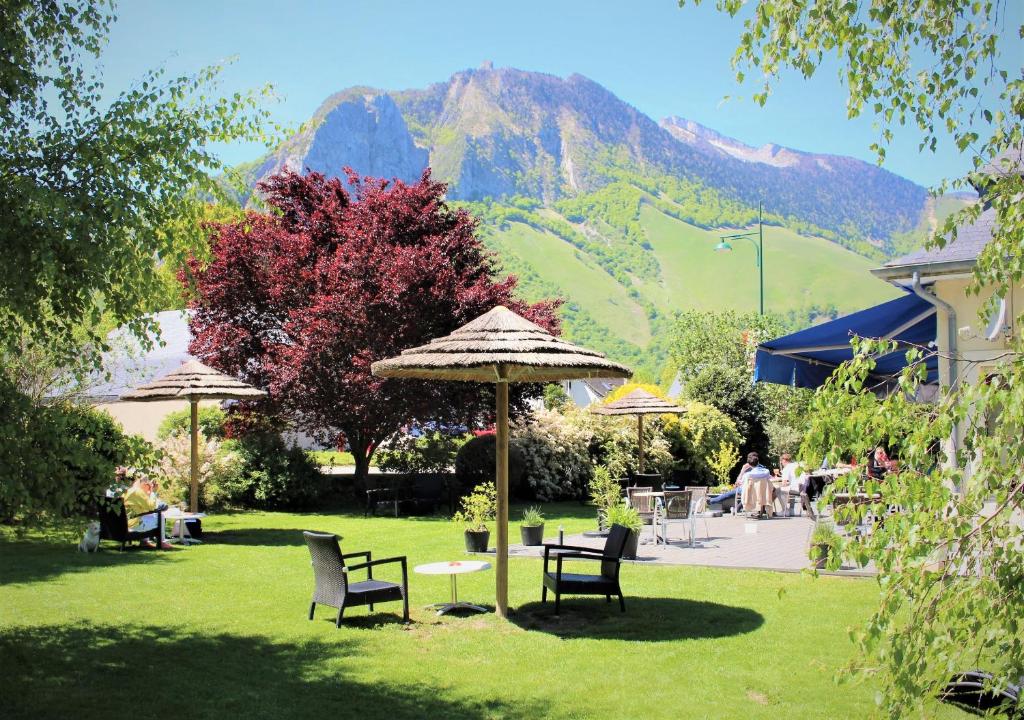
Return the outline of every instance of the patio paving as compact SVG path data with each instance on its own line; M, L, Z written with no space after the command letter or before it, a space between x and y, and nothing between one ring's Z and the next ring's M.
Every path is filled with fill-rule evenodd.
M785 517L757 520L726 515L707 518L707 536L705 532L704 518L698 518L696 537L693 547L689 545L684 528L678 525L669 525L668 545L645 542L652 538L649 525L643 531L635 562L642 564L675 564L772 570L794 572L809 567L808 544L815 523L805 516ZM566 535L564 543L599 548L603 547L604 538L589 538L582 535ZM511 556L543 556L543 548L514 544L509 550ZM544 542L557 543L557 537L548 538ZM748 526L755 531L748 533Z

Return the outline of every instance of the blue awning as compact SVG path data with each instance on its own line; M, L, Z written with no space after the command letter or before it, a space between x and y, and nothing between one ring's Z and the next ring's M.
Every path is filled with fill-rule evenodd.
M851 339L853 335L872 338L884 338L925 346L936 340L936 308L921 298L911 293L902 297L759 345L756 353L754 380L808 388L820 387L839 364L852 358ZM877 358L874 374L882 377L898 375L906 364L906 348ZM933 355L927 359L928 383L937 381L937 358Z

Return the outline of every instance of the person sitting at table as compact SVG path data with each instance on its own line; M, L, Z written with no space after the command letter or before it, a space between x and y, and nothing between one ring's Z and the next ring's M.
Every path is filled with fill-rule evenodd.
M128 527L132 530L146 531L159 527L159 535L162 549L170 549L172 546L164 540L165 532L163 517L162 513L146 514L156 510L163 510L168 506L157 497L157 483L144 474L139 474L122 497L128 518Z
M734 507L738 510L742 492L743 485L749 472L754 469L760 467L758 452L753 452L748 453L746 463L742 466L735 483L732 489L708 499L710 504L722 503L726 500L733 498Z
M790 514L790 498L801 494L801 490L806 474L802 472L801 465L793 460L791 453L783 453L780 459L782 466L780 492L784 509L787 516Z
M873 451L869 456L867 467L867 475L871 478L881 480L889 472L895 469L895 462L889 458L884 446L880 444Z

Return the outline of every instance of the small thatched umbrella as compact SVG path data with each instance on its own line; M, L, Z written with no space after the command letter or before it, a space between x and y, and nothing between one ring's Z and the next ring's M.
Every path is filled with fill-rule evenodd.
M685 409L656 396L642 389L638 388L619 399L602 406L593 408L593 412L605 415L636 415L638 420L638 474L643 474L644 468L644 448L643 431L645 415L674 414L684 413Z
M491 382L496 383L496 479L497 501L496 608L499 617L507 617L508 501L508 382L544 382L592 377L631 377L631 369L607 360L603 354L577 346L555 336L504 307L498 306L447 336L433 340L427 345L406 350L400 356L372 363L373 375L385 377Z
M176 370L147 384L141 386L121 397L124 401L156 401L186 399L190 402L191 420L190 512L198 512L198 404L200 400L215 399L242 399L266 396L265 392L193 360L185 363Z

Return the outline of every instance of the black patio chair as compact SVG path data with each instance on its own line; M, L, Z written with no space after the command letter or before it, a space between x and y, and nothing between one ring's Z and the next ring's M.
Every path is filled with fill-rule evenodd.
M155 510L140 514L139 518L149 515L157 515L158 519L157 527L147 530L129 530L127 513L123 501L117 498L100 501L99 516L101 531L100 536L101 540L109 540L120 543L120 548L123 552L127 545L134 542L141 543L146 540L153 540L157 549L161 547L163 540L162 510Z
M376 603L402 600L403 604L403 622L409 623L407 560L403 556L372 560L370 551L342 554L337 537L330 533L304 531L303 534L311 555L315 581L315 588L309 611L309 620L313 620L317 603L338 609L335 625L340 628L345 608L367 604L371 613ZM373 579L373 567L389 563L401 563L402 584ZM355 582L350 580L350 572L366 568L368 580ZM346 566L345 559L365 556L366 562Z
M1002 712L1011 720L1021 720L1024 716L1024 705L1021 698L1021 687L1024 683L1024 677L1019 681L1021 685L1009 684L999 692L984 689L986 684L991 682L993 676L978 669L954 675L939 696L940 700L976 715L982 715L994 710Z
M625 612L625 604L619 581L619 571L622 557L630 532L626 527L616 524L611 527L603 550L587 547L553 544L545 545L542 593L542 603L546 602L547 594L549 589L555 594L555 615L560 611L560 595L565 594L580 594L605 595L607 602L611 602L611 595L618 595L621 612ZM594 575L562 572L564 559L588 559L600 561L600 574ZM556 567L554 573L549 572L549 560L555 555Z

